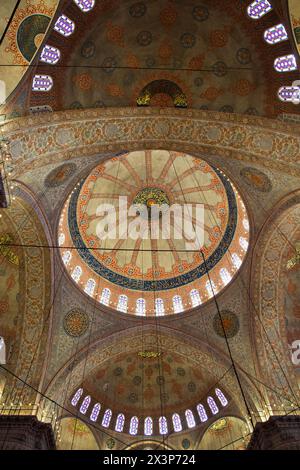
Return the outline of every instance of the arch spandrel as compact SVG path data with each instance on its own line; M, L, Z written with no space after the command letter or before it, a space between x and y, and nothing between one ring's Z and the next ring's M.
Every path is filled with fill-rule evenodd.
M42 223L38 218L36 213L37 207L34 208L32 196L21 189L12 206L3 215L9 225L11 234L15 239L15 244L26 245L38 245L34 249L30 247L18 248L18 253L14 253L16 247L11 248L12 255L17 255L19 259L17 268L22 269L19 282L19 291L17 295L17 303L22 307L14 320L15 337L12 342L8 358L7 367L17 376L30 383L31 387L39 387L42 379L46 356L48 332L50 321L51 287L48 282L51 277L50 255L49 251L39 246L48 244ZM4 401L8 395L11 401L25 400L35 402L36 394L34 390L8 374L2 397ZM10 275L9 287L13 290L13 280ZM7 283L1 285L1 289L7 290ZM14 305L10 305L11 311L15 312Z
M285 406L296 404L299 396L299 390L295 373L289 352L284 305L283 277L286 269L286 252L291 243L294 234L298 230L300 219L300 192L296 191L285 198L274 208L273 213L263 228L258 238L254 252L254 257L258 262L253 264L251 289L253 297L252 314L252 339L255 345L257 366L261 376L268 387L264 387L266 399L274 405L282 406L282 396L286 398L284 402Z

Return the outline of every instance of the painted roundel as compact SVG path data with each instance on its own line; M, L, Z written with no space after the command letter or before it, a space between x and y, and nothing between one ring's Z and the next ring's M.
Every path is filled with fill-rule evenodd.
M63 324L65 332L70 336L74 337L78 337L84 335L88 329L89 325L89 318L87 314L83 312L78 309L74 309L69 312L65 316Z
M270 192L272 188L272 184L269 178L266 174L255 168L251 167L244 167L240 172L241 175L247 184L253 188L261 192Z
M17 32L17 43L21 53L26 60L30 62L41 43L50 21L50 17L40 14L34 14L25 18L20 25Z
M216 314L213 319L213 327L215 331L218 336L223 337L231 338L235 336L238 332L240 327L238 318L236 314L232 312L227 310L223 310L220 314Z
M67 199L60 218L58 237L62 259L71 277L84 292L103 304L124 313L148 316L154 315L158 316L181 312L203 304L227 285L240 267L247 251L249 239L249 223L246 209L235 187L220 169L213 167L203 160L184 153L164 150L147 150L120 154L95 167L86 179L80 181ZM210 282L207 275L209 270Z
M45 180L45 185L50 188L53 187L57 187L63 185L68 179L75 171L77 166L73 163L65 163L54 169L49 173ZM81 107L80 103L77 104L79 105L73 107L77 109Z

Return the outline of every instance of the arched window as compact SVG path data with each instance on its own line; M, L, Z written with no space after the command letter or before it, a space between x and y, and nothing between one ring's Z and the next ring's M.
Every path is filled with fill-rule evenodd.
M226 268L222 268L220 271L220 274L223 284L226 285L231 281L231 276L227 269Z
M290 102L294 102L295 104L299 104L300 100L300 87L296 86L283 86L285 87L281 87L278 91L278 96L281 101Z
M196 426L196 425L193 413L190 409L188 409L185 411L185 415L188 428L192 428Z
M107 409L104 414L103 417L102 422L102 426L106 428L108 428L109 427L112 415L112 411L109 409Z
M153 431L153 421L151 417L146 417L144 423L144 433L147 437L148 436L152 435Z
M228 400L227 399L223 393L220 389L216 388L215 391L216 395L218 398L223 407L224 407L228 404Z
M58 240L59 246L63 245L63 244L65 241L65 237L64 233L60 233Z
M43 92L47 92L51 90L53 86L53 80L51 76L47 75L35 75L33 78L32 86L32 90L35 91Z
M161 435L165 435L168 434L168 425L167 420L165 416L161 416L159 419L159 431Z
M268 0L255 0L248 6L247 11L248 15L253 19L258 19L262 17L270 11L272 10L272 7Z
M248 231L249 231L249 220L246 218L244 218L243 221L243 225L245 230Z
M235 253L233 253L232 256L232 262L235 268L238 269L239 269L242 263L242 261L239 256Z
M165 314L164 303L163 299L159 298L156 298L155 301L155 310L156 316L161 316Z
M99 412L100 414L101 407L100 403L96 403L93 408L90 416L90 420L94 422L96 422L96 421L98 418Z
M193 308L194 307L196 307L200 305L201 304L201 300L199 292L197 289L194 289L190 291L190 296Z
M120 295L118 301L117 310L118 310L125 313L127 312L128 299L126 295Z
M65 265L68 265L69 261L70 262L72 255L70 251L65 251L62 256L62 259Z
M179 432L183 430L182 429L181 419L179 415L180 414L174 413L172 416L173 427L175 432Z
M73 270L71 274L71 276L75 282L78 282L81 276L82 272L82 268L80 266L76 266Z
M206 289L209 296L209 297L213 297L216 292L216 288L215 284L213 280L207 280L206 283Z
M183 312L184 308L183 307L182 300L181 296L177 295L176 294L173 298L173 307L174 313L178 313Z
M87 411L89 407L91 401L91 397L89 395L85 397L80 407L80 413L85 414L86 414Z
M218 413L219 411L218 407L215 402L215 400L211 397L210 396L207 398L207 402L209 407L211 411L214 415Z
M72 405L75 406L77 405L83 393L83 389L81 388L77 390L72 399L71 402Z
M70 36L74 31L75 29L75 23L65 15L63 13L57 20L54 27L54 30L66 37Z
M295 55L291 54L286 56L278 57L274 62L274 67L276 71L281 72L287 72L297 70L297 64L296 60Z
M41 53L40 58L41 61L50 64L55 64L59 61L60 57L60 51L56 47L48 46L50 45L45 45Z
M89 279L86 284L84 291L86 293L91 296L93 295L96 285L96 283L94 279Z
M146 313L146 304L145 299L141 298L138 298L136 302L136 314L144 316Z
M93 8L95 4L95 0L74 0L74 1L79 8L84 12L89 12Z
M136 435L138 432L138 427L139 421L137 417L135 416L131 418L130 423L129 433L132 435Z
M248 247L248 242L244 237L240 237L239 239L239 243L241 247L244 251L247 251Z
M102 291L101 295L100 302L101 303L105 305L109 305L109 303L111 292L109 288L104 288Z
M118 414L116 421L115 430L115 431L120 432L122 432L124 427L125 422L125 418L124 414Z
M0 336L0 364L6 364L6 347L5 343L4 338Z
M267 43L272 45L284 41L288 39L288 35L284 25L283 24L279 24L277 25L272 27L266 30L264 34L264 38Z
M203 405L202 404L198 404L197 407L197 411L201 422L206 422L208 418L207 415L206 411Z

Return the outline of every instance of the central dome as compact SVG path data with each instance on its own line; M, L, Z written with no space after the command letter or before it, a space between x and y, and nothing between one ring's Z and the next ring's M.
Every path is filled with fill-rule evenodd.
M87 178L79 182L67 200L61 216L59 228L59 242L63 260L74 281L90 295L102 303L123 312L144 315L161 315L180 312L199 305L221 290L231 279L240 266L247 250L249 235L249 224L245 207L235 188L222 171L210 165L202 159L178 152L162 150L147 150L126 153L108 160L94 168Z

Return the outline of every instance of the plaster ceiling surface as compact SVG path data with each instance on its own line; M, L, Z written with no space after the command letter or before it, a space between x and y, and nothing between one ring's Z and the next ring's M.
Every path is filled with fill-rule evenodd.
M141 416L146 415L156 416L161 414L161 406L163 406L164 413L169 414L173 412L179 412L195 405L201 400L205 400L210 388L214 385L215 378L207 371L188 363L183 356L163 350L159 356L146 358L139 355L139 350L135 353L124 354L105 363L91 372L82 384L85 394L90 394L94 401L100 402L102 406L110 407L115 411Z
M49 31L44 43L59 49L61 55L58 63L54 65L45 64L36 58L34 66L6 109L7 114L25 115L30 107L46 107L53 111L71 109L131 106L142 104L158 107L186 106L190 108L204 109L274 117L286 110L294 111L294 106L280 101L277 96L279 86L289 84L298 77L296 72L280 74L274 70L274 59L292 52L289 40L272 46L263 40L264 30L281 21L274 10L256 22L247 15L247 5L242 1L204 0L199 4L196 0L178 1L163 0L137 1L104 0L95 3L94 9L83 14L73 2L63 5L62 12L75 23L75 30L70 37L65 37L54 30ZM31 91L33 77L35 73L51 75L54 85L49 93Z
M128 296L128 312L144 314L136 309L136 303L141 297L147 305L144 313L151 315L157 313L155 305L157 297L164 301L164 313L174 313L194 307L208 300L212 294L207 286L208 270L215 293L220 292L229 282L239 268L247 251L249 236L249 223L246 209L237 190L221 170L213 167L203 160L183 153L163 150L146 150L126 153L98 165L87 178L78 183L67 200L61 215L58 234L61 254L67 269L74 280L74 270L79 265L82 270L81 277L75 279L81 289L85 289L89 280L93 280L95 285L90 295L103 303L102 292L106 286L110 291L109 305L122 311L118 306L118 298L122 293ZM152 226L153 220L149 220L150 208L153 204L157 206L165 205L165 212L153 222L157 230L157 236L153 236ZM115 232L103 222L104 211L99 213L100 207L116 211L112 226L117 228ZM132 229L131 224L138 219L135 210L131 215L126 209L138 203L145 205L146 213L139 216L140 223ZM193 245L185 228L189 220L194 231L191 235L199 241L199 245ZM179 294L183 301L182 310L177 311L171 298ZM125 214L126 225L120 203L120 197L126 198ZM174 204L179 205L182 217L178 214L172 215ZM193 300L189 293L196 288L200 298ZM221 269L226 269L227 279L221 276ZM170 220L170 232L165 228ZM197 212L196 204L200 206L201 212ZM139 233L135 235L136 228Z

